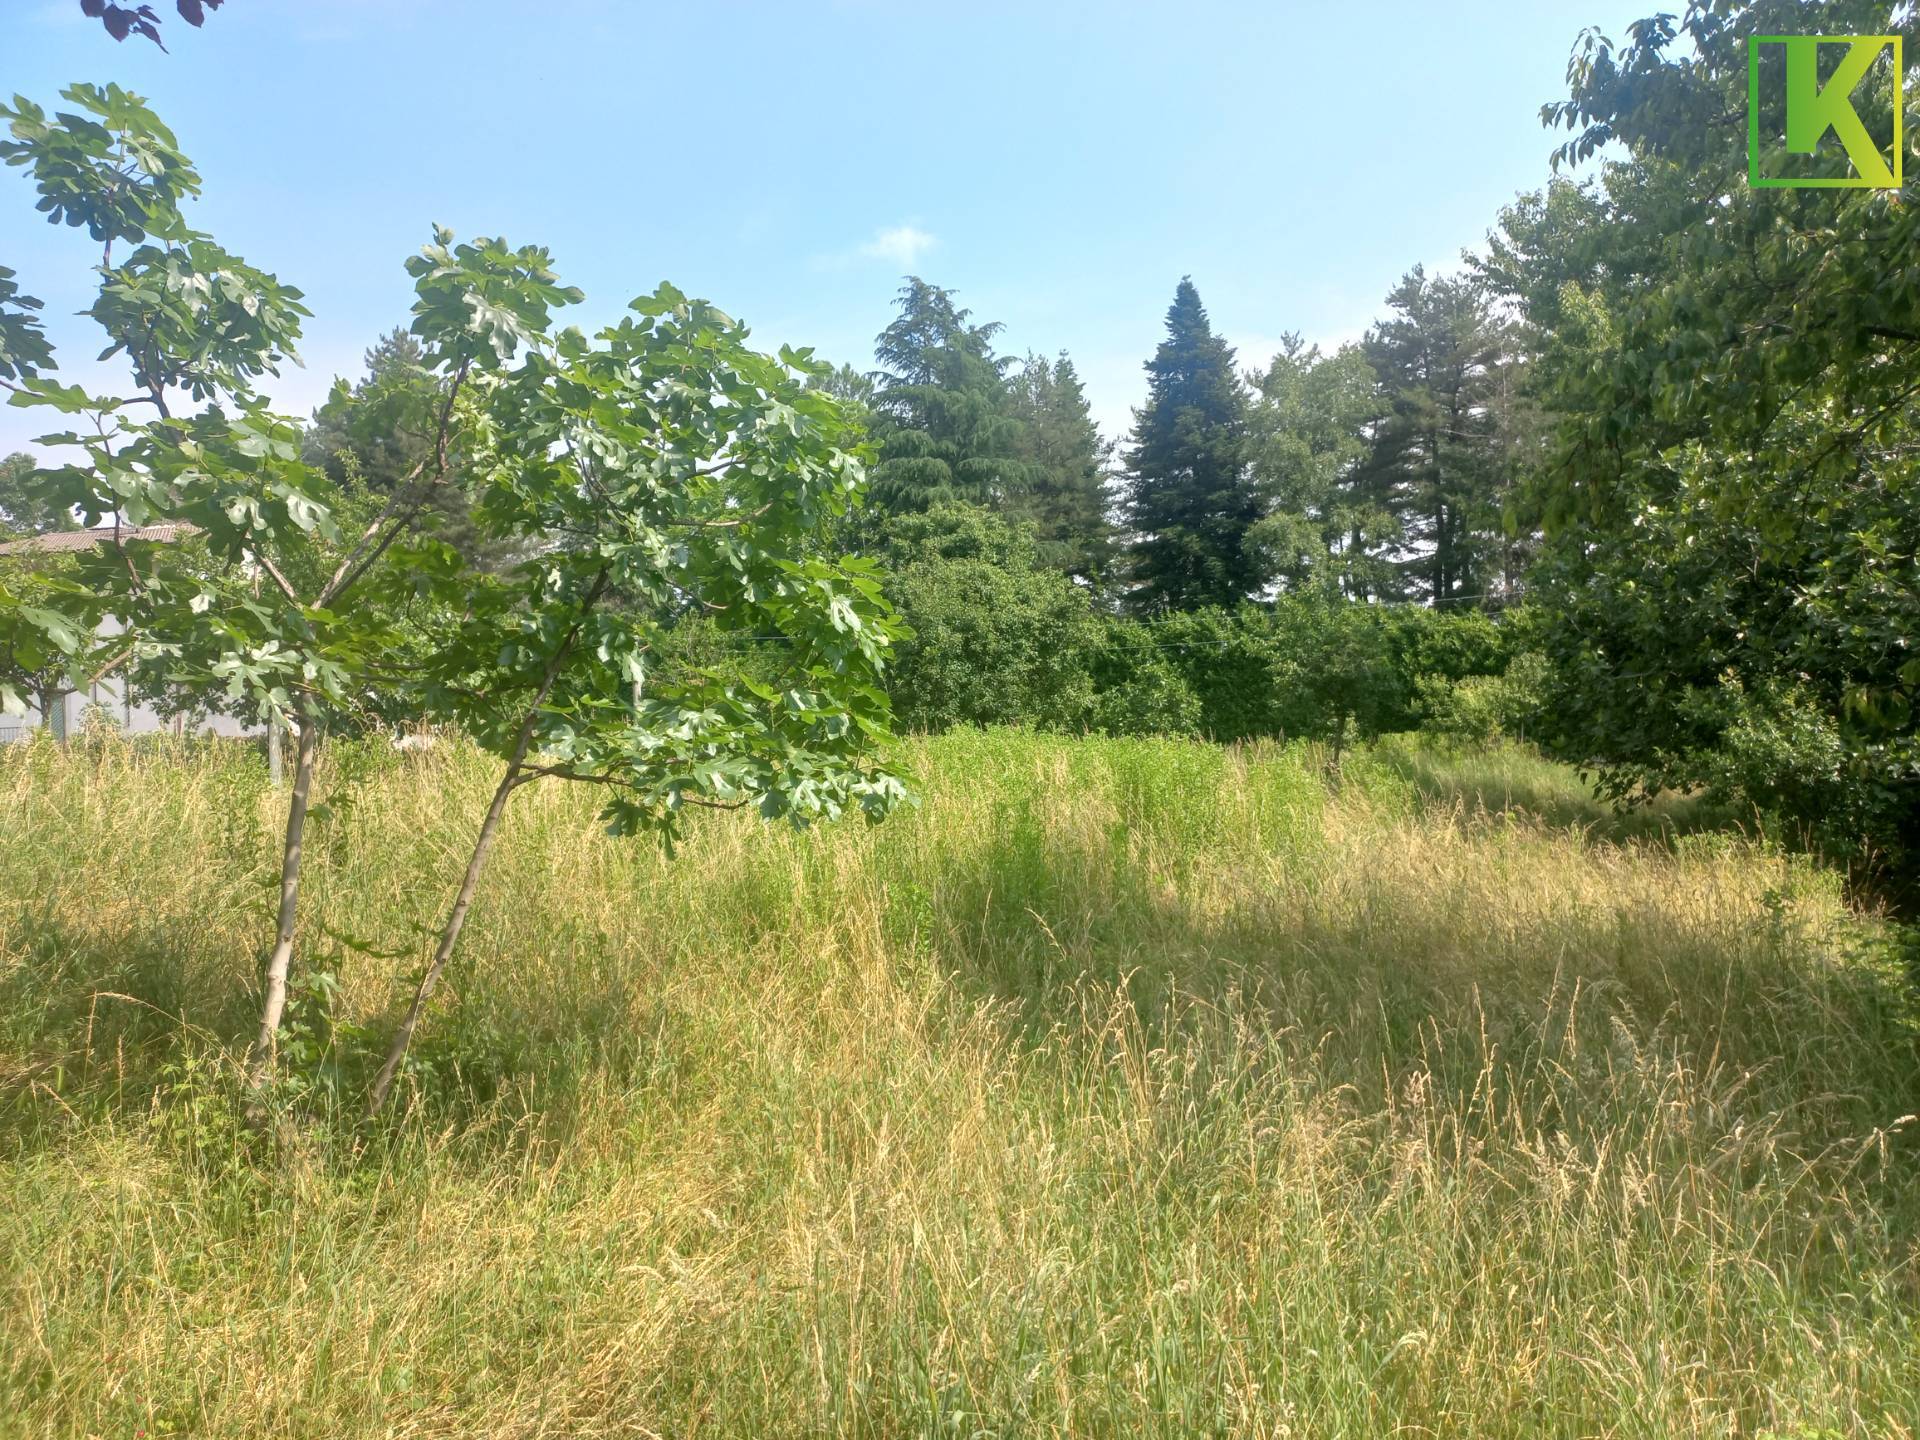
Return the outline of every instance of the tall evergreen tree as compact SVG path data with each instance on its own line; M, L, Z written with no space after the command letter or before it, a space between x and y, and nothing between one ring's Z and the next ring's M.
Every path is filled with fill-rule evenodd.
M39 494L32 483L37 467L33 456L21 451L0 460L0 535L27 535L56 531L68 531L78 528L80 522L68 508Z
M1250 416L1251 462L1266 511L1249 536L1259 558L1263 577L1289 590L1317 590L1365 600L1392 586L1393 564L1382 554L1398 541L1399 520L1361 487L1370 435L1381 411L1377 378L1358 346L1348 345L1329 355L1289 334L1259 381Z
M434 468L432 451L446 382L426 368L421 343L405 329L396 327L364 352L365 376L350 386L338 381L327 401L315 413L305 438L306 462L324 468L330 478L350 495L358 493L380 506L399 489L418 482ZM473 515L471 502L463 487L439 485L424 497L415 528L447 543L481 568L499 569L514 558L513 547L484 536Z
M1027 488L1012 499L1009 509L1034 527L1042 562L1098 585L1110 571L1114 530L1108 514L1107 480L1111 447L1094 424L1081 381L1069 357L1063 351L1056 360L1031 354L1011 382L1014 412L1021 423L1019 450L1028 465Z
M954 305L954 292L910 276L898 294L900 313L876 339L876 388L872 398L873 436L880 452L869 482L869 503L883 510L912 512L946 500L1004 506L1028 484L1028 467L1020 452L1019 422L1014 414L1006 376L1010 361L994 355L992 342L1001 327L996 323L972 325L970 312Z
M1380 379L1386 411L1369 460L1356 479L1355 490L1368 504L1399 519L1404 535L1394 554L1402 593L1439 603L1478 598L1498 572L1503 543L1500 498L1504 485L1496 399L1509 388L1500 371L1508 362L1506 341L1483 287L1472 278L1431 278L1417 265L1387 297L1396 314L1370 330L1362 350Z
M1262 578L1247 535L1261 515L1260 499L1247 465L1247 395L1230 346L1214 333L1194 285L1183 277L1167 315L1167 336L1146 366L1150 393L1138 412L1126 461L1130 486L1124 514L1133 532L1131 605L1146 612L1236 604L1259 588Z

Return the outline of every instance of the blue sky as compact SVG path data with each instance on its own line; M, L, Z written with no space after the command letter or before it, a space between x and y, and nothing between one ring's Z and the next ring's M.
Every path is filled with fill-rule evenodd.
M1124 430L1177 279L1191 273L1219 328L1255 363L1290 329L1328 343L1359 337L1397 277L1416 262L1450 267L1516 192L1543 184L1552 138L1538 126L1538 106L1562 93L1566 54L1585 24L1618 37L1650 0L1396 0L1392 3L911 3L907 0L643 3L616 0L233 0L193 32L160 0L171 54L134 38L117 45L70 0L9 0L0 28L0 87L49 104L67 82L115 80L149 97L201 171L206 191L190 217L232 249L307 292L306 366L269 389L303 414L410 305L403 263L435 223L549 245L565 278L587 290L582 323L609 319L664 278L745 318L768 349L786 341L865 368L903 272L956 288L978 318L1004 321L1003 349L1071 352L1108 433ZM98 333L71 313L88 304L92 245L36 216L25 177L0 172L0 257L47 306L67 379L92 379ZM44 413L0 409L0 452L45 428Z

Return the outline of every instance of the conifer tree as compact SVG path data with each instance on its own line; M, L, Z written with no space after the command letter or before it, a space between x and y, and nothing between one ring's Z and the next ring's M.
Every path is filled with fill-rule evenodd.
M1194 285L1183 277L1167 315L1167 336L1146 366L1149 378L1148 402L1138 412L1126 463L1130 479L1125 516L1137 537L1132 548L1132 606L1144 612L1234 605L1253 594L1262 581L1247 534L1261 516L1260 499L1247 465L1247 397L1229 345L1214 333Z
M1393 555L1400 578L1398 593L1443 603L1479 597L1499 570L1503 542L1499 498L1504 487L1495 398L1508 390L1500 372L1507 361L1504 339L1483 287L1470 278L1430 277L1417 265L1387 297L1395 314L1372 329L1362 348L1380 379L1386 416L1377 432L1371 457L1356 478L1356 489L1367 505L1398 519L1404 534Z
M1030 355L1012 382L1014 410L1021 423L1020 450L1029 467L1028 487L1009 507L1035 529L1041 562L1091 583L1099 583L1111 570L1113 527L1108 515L1107 477L1111 447L1098 433L1081 382L1069 357L1063 351L1054 362L1041 355Z
M898 295L900 314L876 339L876 387L872 400L872 431L880 455L870 475L870 503L886 511L913 512L947 500L1001 507L1028 485L1028 467L1019 452L1019 431L1006 380L1007 360L994 355L991 342L1001 327L996 323L972 325L970 312L954 305L953 292L909 276Z
M364 352L365 376L351 385L340 379L314 417L303 442L304 461L323 470L351 501L357 495L376 509L409 487L419 488L435 443L439 407L444 400L447 382L427 367L422 343L404 327L395 327ZM465 489L444 485L422 490L414 529L447 543L471 563L488 570L499 570L516 558L514 547L481 534Z

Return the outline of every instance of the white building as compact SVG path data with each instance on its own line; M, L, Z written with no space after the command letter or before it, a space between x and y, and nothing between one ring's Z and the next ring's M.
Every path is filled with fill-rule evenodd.
M97 705L126 733L209 734L235 736L259 733L258 727L248 727L228 717L213 715L195 719L184 716L167 717L127 697L123 680L110 675L82 691L64 693L51 707L50 716L31 708L25 717L0 714L0 743L8 742L46 725L58 739L78 732L88 706ZM106 542L115 532L106 528L51 533L0 543L0 557L74 553ZM171 543L197 533L197 527L184 524L166 524L135 528L125 526L119 531L121 539ZM102 634L119 633L119 625L110 619L102 626Z

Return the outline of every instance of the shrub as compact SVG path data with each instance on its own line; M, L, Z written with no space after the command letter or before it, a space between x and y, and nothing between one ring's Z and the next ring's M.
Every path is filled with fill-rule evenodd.
M1134 620L1116 619L1106 625L1104 641L1094 656L1093 675L1096 688L1092 724L1109 735L1195 735L1201 731L1204 719L1202 703L1167 653L1157 646L1153 628Z
M1536 651L1514 655L1501 675L1472 674L1456 679L1443 674L1422 674L1414 680L1416 703L1422 715L1421 729L1463 740L1486 743L1505 738L1526 738L1540 716L1551 679L1550 663Z
M951 504L890 520L881 545L892 575L890 594L912 634L897 646L890 681L898 722L911 730L938 731L957 725L1023 724L1039 728L1079 730L1088 724L1094 705L1092 662L1102 631L1087 591L1062 574L1038 566L1031 532L974 506Z
M1211 608L1167 615L1149 623L1156 644L1200 704L1199 732L1222 743L1285 733L1284 702L1285 658L1270 611L1249 604L1233 611Z

